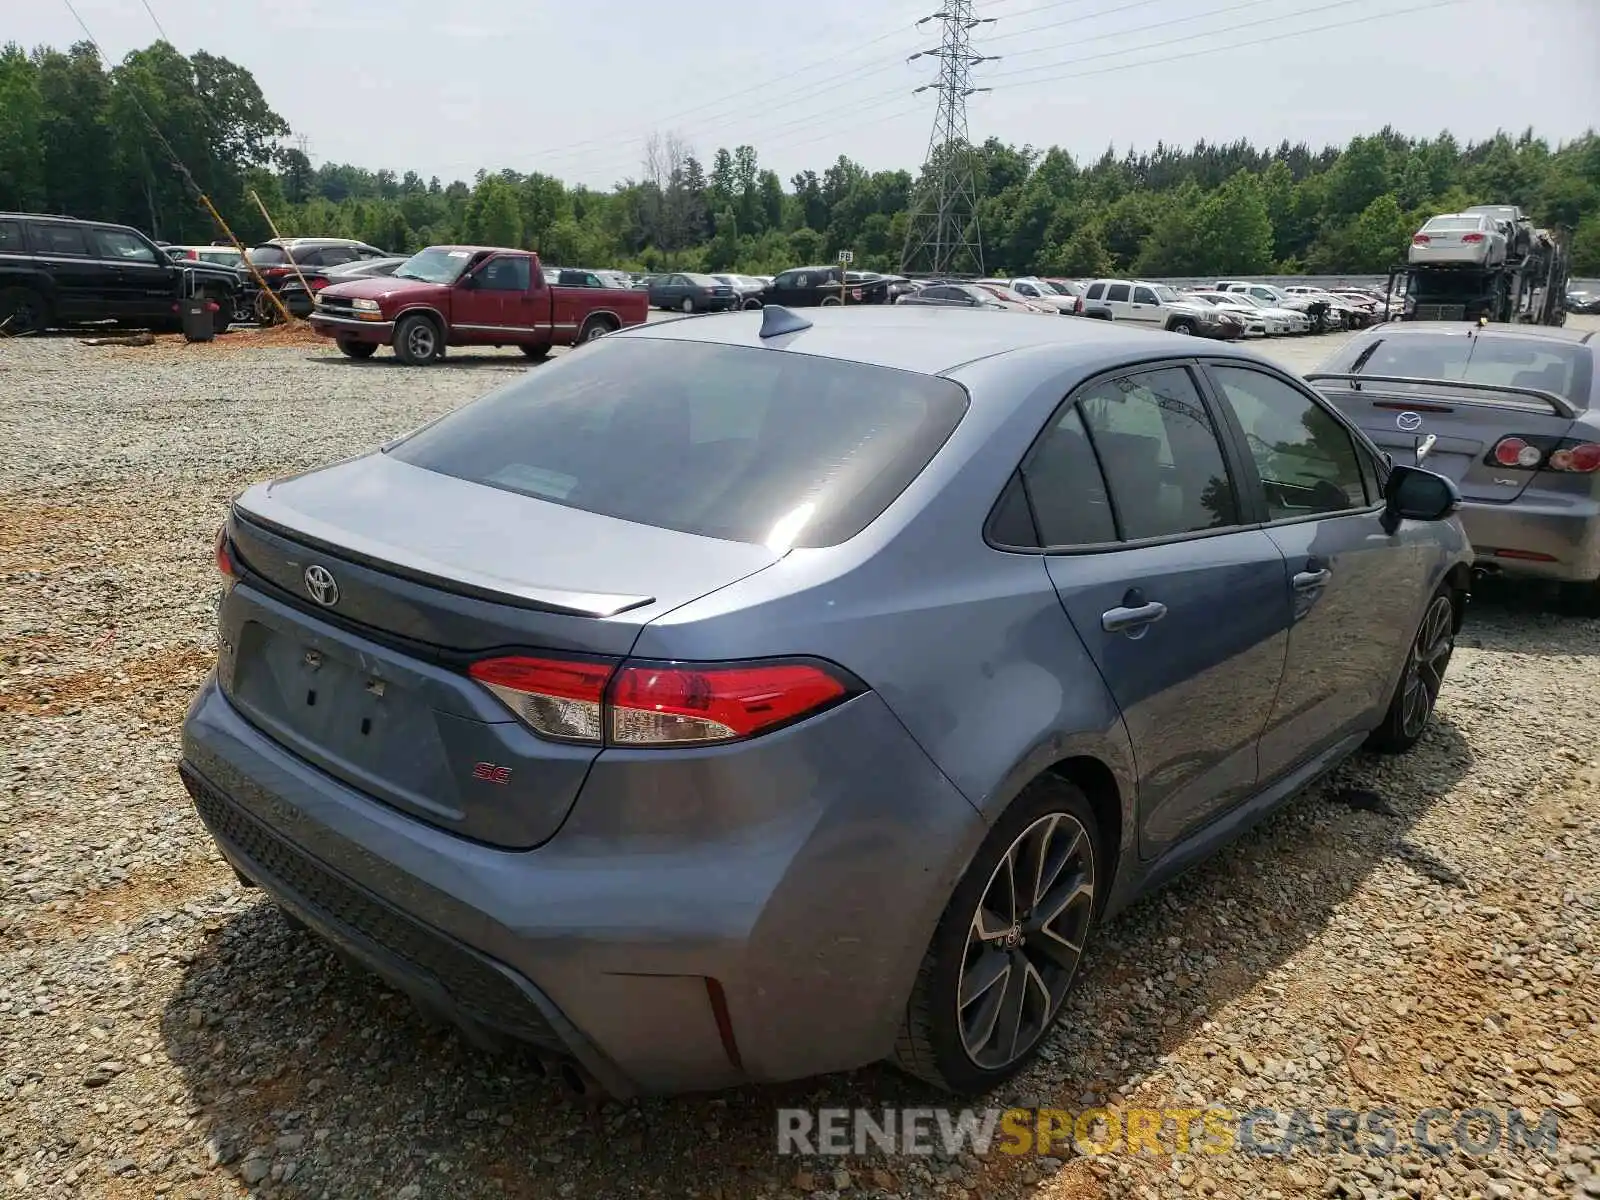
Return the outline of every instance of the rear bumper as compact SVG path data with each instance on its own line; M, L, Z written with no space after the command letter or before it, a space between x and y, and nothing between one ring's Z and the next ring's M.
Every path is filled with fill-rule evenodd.
M796 1078L866 1065L890 1054L916 970L951 890L986 826L873 693L755 743L685 753L603 752L561 832L536 851L507 851L467 841L402 814L322 773L250 726L208 679L185 719L182 773L203 819L229 862L325 936L420 1001L477 1034L498 1034L574 1058L614 1094L669 1093Z
M308 319L313 332L325 337L386 346L392 341L393 323L388 321L373 321L330 315L314 311Z
M1600 504L1588 498L1558 505L1525 496L1508 504L1465 503L1459 515L1481 566L1490 566L1505 574L1568 582L1589 582L1600 578Z

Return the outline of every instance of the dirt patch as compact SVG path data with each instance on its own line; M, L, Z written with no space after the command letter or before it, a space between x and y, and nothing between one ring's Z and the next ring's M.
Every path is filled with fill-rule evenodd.
M171 912L213 893L235 879L233 872L218 858L184 862L137 873L119 884L74 898L52 912L42 913L31 929L32 937L49 937L53 931L67 930L74 934L95 933L109 925L133 922L155 912Z
M0 715L52 716L76 712L92 705L107 704L127 710L146 720L179 720L192 694L216 659L213 650L187 644L167 648L137 659L64 674L19 675L0 683Z
M121 356L138 357L182 355L189 356L208 356L242 351L304 347L329 347L331 342L313 332L309 324L301 319L286 325L241 329L224 334L209 342L189 342L180 334L160 334L147 346L109 346L103 348L105 352Z

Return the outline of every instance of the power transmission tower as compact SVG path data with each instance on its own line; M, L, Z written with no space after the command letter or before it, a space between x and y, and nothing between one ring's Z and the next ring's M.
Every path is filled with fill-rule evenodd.
M901 265L902 273L921 272L942 275L969 266L980 276L983 272L981 237L978 226L976 187L965 102L971 95L993 89L972 87L971 67L1000 57L975 54L971 46L971 30L995 19L974 17L974 0L948 0L942 10L919 21L918 26L938 19L944 27L940 46L913 54L909 61L928 56L939 59L938 81L915 89L915 93L937 90L938 105L921 179L913 203Z

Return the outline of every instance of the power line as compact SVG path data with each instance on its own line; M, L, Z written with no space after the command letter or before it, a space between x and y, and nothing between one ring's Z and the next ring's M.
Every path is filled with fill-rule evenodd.
M726 108L730 102L757 92L763 92L765 100L780 102L791 96L814 94L820 86L902 61L901 56L896 54L889 56L879 56L865 62L828 75L816 76L810 67L803 67L733 92L724 93L714 100L687 109L655 117L657 127L670 125L690 116ZM594 146L614 141L620 133L614 132L538 150L533 156L543 160L569 158ZM847 59L893 38L902 38L914 26L903 25L861 44L841 57ZM803 76L807 78L805 86L790 92L772 95L769 90L774 86ZM451 167L457 163L442 164Z
M168 35L155 14L148 0L140 0L150 18L155 25L162 39L170 45L177 46Z
M1049 29L1091 21L1103 16L1117 15L1153 4L1164 0L1135 0L1134 3L1120 4L1115 7L1060 20L996 34L989 40L993 43Z
M1099 71L1066 75L1052 75L1043 79L1031 80L1022 86L1055 82L1065 78L1078 78L1142 66L1175 61L1224 50L1248 47L1308 34L1349 27L1456 4L1461 0L1438 0L1434 3L1406 9L1394 9L1348 21L1302 29L1226 46L1211 47L1144 62L1122 64ZM1163 47L1188 43L1204 37L1213 37L1232 30L1187 35L1180 38L1065 60L998 74L992 77L997 81L1125 55ZM1303 11L1288 17L1274 17L1236 25L1232 29L1243 29L1308 15ZM1326 11L1359 3L1368 3L1372 0L1334 0L1317 11Z

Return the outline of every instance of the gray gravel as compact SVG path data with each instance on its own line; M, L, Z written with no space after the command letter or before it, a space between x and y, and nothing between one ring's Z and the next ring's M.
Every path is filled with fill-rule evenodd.
M792 1159L774 1153L774 1108L939 1103L888 1070L678 1102L586 1107L542 1080L526 1062L483 1057L286 924L222 865L174 777L178 721L213 652L211 540L228 497L249 482L363 451L527 369L519 355L459 355L431 371L346 362L318 347L251 348L237 335L210 347L86 348L67 338L0 343L0 1116L0 1196L259 1197L941 1196L1502 1197L1600 1195L1600 725L1590 673L1600 653L1600 622L1545 613L1538 594L1507 588L1478 596L1433 731L1409 758L1359 759L1231 849L1115 922L1104 934L1048 1057L1000 1098L1023 1107L1396 1108L1402 1136L1422 1108L1559 1110L1561 1147L1467 1156L1205 1155ZM1332 347L1322 340L1267 344L1267 352L1303 369Z

